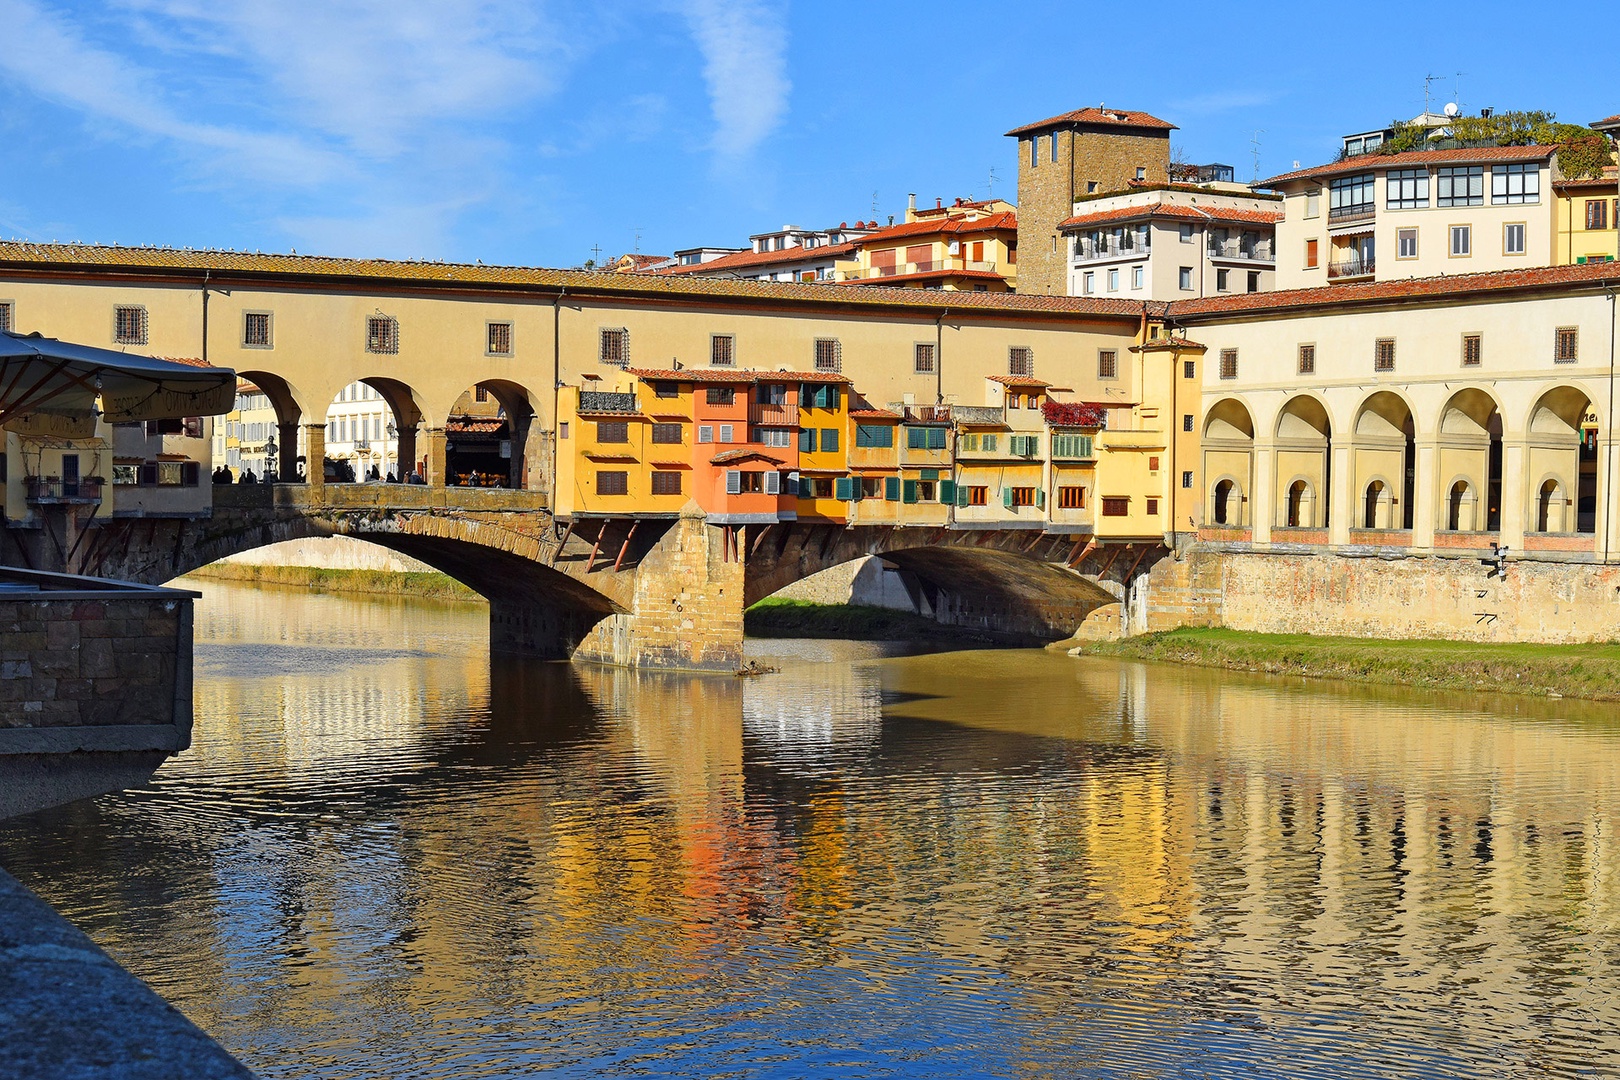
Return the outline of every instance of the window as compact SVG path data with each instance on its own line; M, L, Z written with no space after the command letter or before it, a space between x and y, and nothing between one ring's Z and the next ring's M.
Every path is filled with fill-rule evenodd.
M1439 168L1437 174L1437 193L1436 206L1443 207L1478 206L1484 204L1483 166L1454 166Z
M1053 458L1074 459L1090 459L1093 455L1093 438L1087 435L1054 433L1052 437L1052 454ZM1037 438L1037 446L1033 449L1038 451L1038 437L1030 437Z
M753 441L768 447L786 448L792 446L792 430L784 428L755 428Z
M1149 457L1148 461L1150 473L1157 473L1160 468L1160 456L1154 455Z
M1113 292L1118 291L1119 287L1119 270L1116 268L1110 268L1107 273L1107 285L1108 291Z
M1190 470L1182 471L1181 483L1182 489L1192 489L1194 482L1194 472Z
M1217 269L1216 286L1218 292L1224 292L1228 291L1229 283L1229 269Z
M804 454L814 453L816 449L816 429L807 428L799 430L799 451Z
M474 388L474 398L476 402L485 403L489 401L489 391L484 385L479 385Z
M1492 172L1492 204L1535 204L1539 202L1539 186L1540 166L1536 163L1494 165Z
M1225 349L1220 352L1220 379L1236 379L1238 371L1238 351L1234 349Z
M711 355L710 360L711 366L720 366L729 367L734 365L735 359L735 341L734 336L717 334L711 336Z
M1188 379L1192 379L1196 378L1196 361L1190 360L1183 361L1184 374L1184 378Z
M1319 260L1319 239L1307 239L1305 242L1305 268L1309 269L1316 268L1320 265Z
M841 391L837 385L829 384L821 384L811 388L802 387L800 393L801 408L806 407L836 411L839 407Z
M14 305L11 301L0 302L0 331L12 332L14 326Z
M596 475L597 495L626 495L628 491L628 473L624 471L598 471Z
M1182 243L1192 243L1194 238L1194 226L1190 224L1183 224L1179 226L1179 238Z
M1030 149L1029 160L1030 168L1038 167L1040 138L1038 135L1032 137L1029 144Z
M1086 505L1086 488L1081 486L1060 486L1058 490L1058 508L1063 509L1084 509Z
M1009 393L1006 398L1007 408L1013 410L1021 409L1022 405L1022 400L1020 395L1016 393Z
M959 435L957 447L958 451L978 451L980 448L980 435L976 433L964 433Z
M1482 358L1482 334L1476 333L1471 333L1462 335L1462 365L1466 367L1475 367L1480 366Z
M821 433L821 447L823 452L835 452L839 451L840 431L835 428L822 428Z
M1009 450L1012 455L1023 457L1033 457L1039 453L1040 436L1032 435L1010 435L1009 440Z
M367 318L367 338L366 351L371 353L388 354L397 354L399 350L399 329L397 319L391 316L375 315Z
M1195 419L1194 414L1183 414L1182 428L1183 432L1193 432L1195 429Z
M1129 515L1129 497L1103 497L1102 502L1102 516L1107 517L1124 517Z
M719 424L717 432L717 441L722 444L730 444L734 442L734 425L730 424Z
M819 371L841 371L841 343L836 339L817 339L814 343L814 368Z
M884 424L858 424L856 428L855 447L860 448L892 448L894 444L894 426Z
M1008 353L1008 374L1015 376L1033 377L1034 373L1032 348L1022 346L1011 346Z
M919 373L933 373L935 369L935 345L931 343L916 343L914 347L914 372Z
M569 424L567 421L559 422L558 429L558 438L565 440L570 437L569 428Z
M1259 271L1248 271L1246 289L1249 293L1259 292L1261 276Z
M651 443L658 444L680 445L683 440L683 426L678 423L653 423L651 430Z
M1577 361L1578 332L1576 328L1557 328L1555 344L1555 363L1572 363Z
M669 380L657 380L652 383L655 397L663 400L675 399L679 398L679 383Z
M1299 374L1315 374L1315 344L1301 344L1298 348L1298 364L1297 369Z
M1418 230L1414 228L1403 228L1397 231L1397 259L1413 259L1418 257Z
M942 427L932 426L928 427L907 427L907 449L941 450L945 448L946 442L946 429Z
M1471 227L1466 225L1457 225L1449 227L1450 245L1449 254L1453 257L1465 257L1471 255Z
M1320 193L1318 189L1306 193L1304 215L1305 219L1314 219L1320 217Z
M1504 227L1504 245L1503 249L1505 255L1522 255L1526 253L1526 225L1522 223L1507 223Z
M683 486L682 480L683 473L676 471L653 471L651 478L651 495L681 495Z
M599 361L602 363L622 367L629 363L628 339L628 330L623 328L601 328L599 335Z
M1332 179L1329 185L1330 204L1329 221L1372 213L1375 208L1375 180L1373 172Z
M994 433L987 433L982 436L982 449L987 452L996 452L998 449L999 437Z
M244 316L243 329L243 346L253 348L271 348L271 314L267 312L245 312Z
M764 383L758 385L756 389L756 401L763 405L785 405L787 401L788 389L785 384L773 383Z
M712 425L699 425L697 431L697 442L700 444L714 443L714 429Z
M1117 377L1118 356L1116 350L1099 350L1098 357L1098 377L1104 379L1112 379Z
M1058 133L1054 132L1049 137L1050 150L1049 151L1051 162L1055 163L1059 160L1058 156L1059 152L1059 142Z
M1158 516L1158 507L1159 499L1150 497L1145 499L1145 513L1149 516Z
M487 322L486 327L486 354L493 356L511 356L513 351L513 324L509 322Z
M612 444L625 444L629 443L628 428L628 423L623 421L599 421L597 425L597 443Z
M711 387L706 390L706 401L708 405L721 406L730 406L734 404L735 391L733 387L726 386L722 387Z
M1089 271L1083 274L1082 283L1082 289L1083 293L1089 295L1095 293L1095 273Z
M1132 288L1140 290L1144 285L1144 274L1145 268L1142 266L1136 266L1132 268Z
M971 486L960 489L963 493L960 499L960 505L971 506L987 506L988 488L984 486Z
M148 337L147 313L145 308L140 306L116 306L115 311L115 330L114 339L117 344L147 345Z
M1429 175L1427 169L1390 170L1386 175L1386 208L1391 209L1410 209L1427 207L1429 200Z
M1179 289L1186 291L1190 291L1193 287L1193 280L1192 276L1193 272L1191 267L1179 267Z
M1135 179L1138 181L1145 181L1146 173L1145 167L1138 166L1135 171Z
M1604 199L1597 200L1587 200L1585 204L1586 230L1603 230L1608 228L1608 200Z
M1395 339L1385 338L1375 341L1375 371L1388 372L1395 370Z
M1016 508L1025 507L1031 507L1036 505L1036 487L1010 487L1003 489L1005 506Z

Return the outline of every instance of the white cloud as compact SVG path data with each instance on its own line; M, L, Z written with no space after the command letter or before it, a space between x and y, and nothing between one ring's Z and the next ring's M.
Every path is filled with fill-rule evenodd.
M686 0L682 7L704 60L704 75L717 128L711 145L722 158L733 160L747 156L775 129L787 110L791 84L786 75L786 33L783 8L755 0Z

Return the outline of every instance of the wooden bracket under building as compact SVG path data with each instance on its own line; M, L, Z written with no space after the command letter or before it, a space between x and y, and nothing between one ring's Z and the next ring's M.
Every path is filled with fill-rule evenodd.
M593 545L585 570L586 574L592 572L594 568L594 564L606 532L611 523L611 519L604 519L602 527Z
M628 531L613 566L613 570L616 574L620 569L621 565L639 525L639 520L635 520Z

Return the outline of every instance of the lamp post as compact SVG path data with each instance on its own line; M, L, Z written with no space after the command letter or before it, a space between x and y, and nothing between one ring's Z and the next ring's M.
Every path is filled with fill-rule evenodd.
M398 430L394 422L391 418L385 426L386 439L383 446L381 456L384 475L393 473L397 481L403 482L404 478L403 471L398 460L398 447L396 439ZM395 467L391 470L387 464L391 454L395 460Z

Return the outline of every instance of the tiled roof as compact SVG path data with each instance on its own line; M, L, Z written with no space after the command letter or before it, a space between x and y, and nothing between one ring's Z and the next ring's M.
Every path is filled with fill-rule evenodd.
M725 464L749 459L756 458L780 465L784 463L785 459L775 457L755 449L745 447L716 454L711 460L711 464Z
M1137 127L1166 131L1176 130L1176 126L1144 112L1091 107L1066 113L1033 123L1020 126L1006 132L1006 136L1016 136L1027 133L1071 124Z
M470 418L452 418L447 421L445 428L446 432L453 433L476 434L496 434L506 425L504 420L486 420Z
M1130 347L1131 352L1148 352L1187 349L1207 350L1207 346L1180 336L1171 336L1164 338L1152 339L1142 344Z
M756 381L756 372L745 370L698 369L656 369L626 368L627 373L648 381L668 381L700 383L751 384Z
M1590 123L1586 126L1596 129L1601 129L1620 126L1620 114L1616 114Z
M874 288L853 290L830 284L760 282L650 274L616 274L576 270L176 249L0 241L0 274L17 271L201 279L206 271L215 280L252 280L314 285L362 281L418 289L532 291L551 296L566 288L568 295L613 299L650 298L699 302L731 301L807 307L849 305L933 313L948 309L954 314L978 312L1008 316L1107 317L1140 318L1141 303L1112 298Z
M971 219L966 217L928 218L889 226L868 234L859 241L859 246L868 249L888 241L923 235L946 234L973 234L996 231L1017 231L1017 214L1011 211L1003 211Z
M833 259L850 256L858 246L853 242L807 248L798 246L767 252L744 251L700 263L671 266L659 272L666 274L677 275L729 270L751 267Z
M954 278L1005 282L1005 277L1001 274L993 271L958 269L941 269L903 274L898 274L875 278L846 279L838 282L839 286L876 287L891 287L893 283L900 282Z
M849 414L852 418L863 419L899 420L903 417L898 413L889 410L877 409L864 409L860 410L851 410Z
M986 377L992 381L1008 386L1046 388L1053 384L1030 376L1014 375L991 375Z
M215 366L208 362L196 357L177 357L159 356L155 358L171 363L201 368L211 368Z
M1174 302L1168 314L1173 318L1212 316L1329 306L1340 304L1435 297L1456 297L1512 290L1620 283L1620 266L1608 262L1374 282L1339 284L1283 291L1248 293Z
M1148 218L1171 218L1187 220L1274 225L1285 216L1279 211L1264 211L1240 208L1213 207L1207 208L1175 204L1150 204L1139 206L1124 207L1070 217L1060 222L1059 229L1082 228Z
M1467 163L1508 163L1546 160L1556 152L1557 147L1544 145L1525 146L1498 146L1417 151L1385 155L1365 154L1310 168L1288 172L1254 184L1256 188L1275 187L1294 180L1329 177L1373 170L1395 169L1428 164Z

